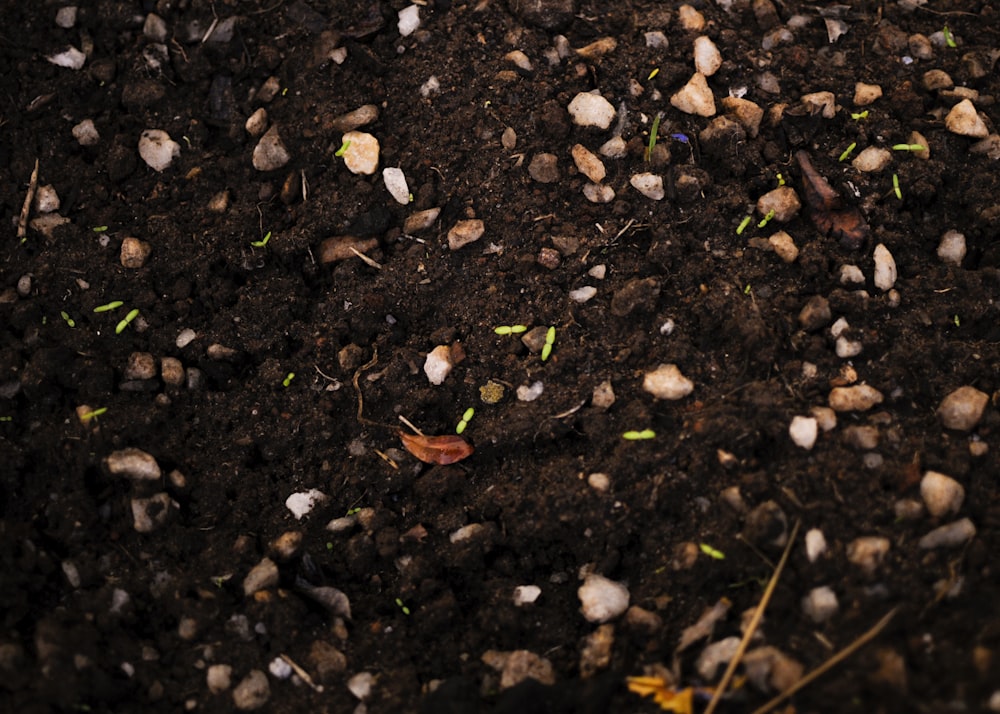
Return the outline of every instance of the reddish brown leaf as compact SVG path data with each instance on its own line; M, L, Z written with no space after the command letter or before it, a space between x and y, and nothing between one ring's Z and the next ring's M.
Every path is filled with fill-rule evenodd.
M843 246L850 249L860 248L868 234L868 225L859 210L855 207L845 205L842 198L823 176L816 171L805 151L798 151L796 156L803 175L803 185L806 201L809 205L813 222L824 235L830 235L838 238Z
M400 431L399 435L405 449L422 462L431 464L446 465L458 462L470 456L474 451L474 447L462 437L456 435L428 436L410 434Z

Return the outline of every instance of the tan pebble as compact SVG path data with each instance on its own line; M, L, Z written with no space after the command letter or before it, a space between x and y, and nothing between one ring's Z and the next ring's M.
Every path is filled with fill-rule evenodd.
M656 369L646 373L643 382L643 389L658 399L679 400L691 394L694 389L694 383L682 374L676 364L661 364Z
M922 478L920 485L920 493L929 514L933 517L938 518L957 513L961 508L965 495L965 488L954 479L944 474L933 471L927 471Z
M854 105L858 107L869 106L883 95L883 90L879 85L873 84L867 84L859 81L855 86L855 90L853 100Z
M781 186L766 193L759 198L755 208L761 216L766 216L773 211L773 219L779 222L788 222L801 210L801 203L794 189L789 186Z
M943 425L947 428L962 431L969 431L975 427L982 417L989 398L987 394L967 384L955 390L943 399L937 410L937 414Z
M887 538L875 536L858 537L848 545L846 554L849 562L860 567L869 574L873 573L883 561L890 548L890 542Z
M372 134L356 131L350 131L343 135L342 144L349 144L342 155L346 167L354 174L372 175L376 172L379 163L380 147L378 140Z
M135 269L142 268L151 253L152 249L149 243L133 237L126 237L122 243L120 251L120 262L123 267L131 269Z
M704 75L697 71L684 87L674 94L670 100L671 105L684 113L707 117L716 115L716 106L713 94Z
M580 144L575 144L571 150L572 157L579 171L594 183L599 183L603 181L606 175L606 170L602 161L585 147Z
M378 241L374 238L363 239L350 236L338 236L325 239L320 245L317 257L322 265L341 261L356 257L355 253L351 249L364 253L378 246Z
M881 392L870 386L862 384L848 387L837 387L831 390L828 399L829 407L838 412L853 411L865 411L882 402L884 398Z
M961 135L981 139L986 138L989 134L986 124L978 114L974 105L969 99L965 99L953 107L945 119L945 126L950 132Z
M480 239L484 233L485 229L483 221L479 219L468 219L459 221L450 229L447 237L449 248L454 251Z
M126 380L147 380L156 377L156 361L153 355L147 352L134 352L130 354L125 367L123 371L123 375Z

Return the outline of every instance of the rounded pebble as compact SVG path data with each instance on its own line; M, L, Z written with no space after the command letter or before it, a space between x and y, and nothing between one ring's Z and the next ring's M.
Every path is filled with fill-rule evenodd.
M226 690L231 686L232 666L225 664L217 664L209 666L206 672L206 680L210 693L217 694Z
M155 481L161 478L161 470L154 457L148 453L138 448L127 448L113 452L106 457L105 462L109 472L113 475L121 475L136 481Z
M873 573L883 561L890 548L890 542L887 538L875 536L864 536L856 539L849 544L846 552L848 561L860 567L869 574Z
M579 126L607 129L618 113L610 102L599 94L587 92L581 92L575 96L568 106L568 110L574 123Z
M976 535L976 529L970 518L964 518L958 521L936 528L921 538L918 544L921 549L932 549L942 547L955 547L963 545Z
M827 544L825 537L822 531L816 528L808 530L805 536L805 543L807 558L811 563L815 562L818 558L826 552Z
M967 249L965 236L960 232L953 230L949 230L942 235L937 250L937 257L944 263L948 265L960 266L966 255Z
M969 431L975 427L982 417L989 398L987 394L971 386L967 385L959 388L947 395L940 404L937 410L938 417L946 428L962 431Z
M794 416L789 426L789 434L793 442L798 446L807 450L811 450L816 441L818 433L818 422L814 417Z
M152 251L152 249L149 243L131 236L123 239L120 250L120 262L123 267L130 269L138 269L143 267Z
M882 171L892 160L892 152L886 149L879 147L869 146L860 152L851 163L853 167L862 172L871 173Z
M270 697L270 690L267 676L263 671L254 669L238 685L233 691L233 701L237 709L244 710L255 710L265 705Z
M165 524L168 520L173 503L168 493L161 492L147 498L132 498L131 503L134 528L138 533L149 533L153 532Z
M875 264L874 271L874 280L875 286L884 292L892 288L894 285L898 275L895 261L889 250L882 244L878 244L875 249L873 255Z
M251 570L244 579L243 584L244 595L248 597L259 591L273 587L277 585L279 581L279 573L277 565L270 559L265 557L256 565Z
M756 205L757 212L762 216L772 215L773 219L779 222L787 222L797 215L801 207L801 203L794 189L789 186L781 186L766 193L759 198Z
M683 375L676 364L663 364L644 375L643 389L658 399L679 400L691 394L694 388L694 383Z
M599 183L603 181L606 175L606 170L602 161L585 147L580 144L575 144L571 150L571 155L578 170L594 183Z
M812 589L802 600L802 608L804 612L813 622L820 624L827 621L837 613L839 605L835 592L829 586L821 586Z
M866 411L884 400L882 393L870 386L861 384L848 387L837 387L831 390L828 400L829 406L837 412L854 411Z
M158 172L165 170L181 152L181 147L177 142L173 141L167 132L157 129L149 129L142 132L138 146L140 156L148 166Z
M378 141L372 134L356 131L349 131L343 135L342 144L349 143L342 156L346 167L354 174L373 175L377 169L379 161L380 146Z
M693 50L695 67L697 71L706 77L711 76L721 67L723 60L721 54L713 41L708 36L700 36L694 40Z
M384 184L389 192L396 202L402 205L408 205L410 202L410 195L409 190L405 176L402 170L397 167L386 167L382 172Z
M927 471L922 478L920 485L920 493L929 514L933 517L938 518L957 513L961 508L965 495L965 488L953 478L935 471Z
M578 596L581 602L581 611L583 615L589 622L602 623L616 618L623 614L628 608L630 595L628 590L623 584L616 582L597 574L589 574L578 590Z

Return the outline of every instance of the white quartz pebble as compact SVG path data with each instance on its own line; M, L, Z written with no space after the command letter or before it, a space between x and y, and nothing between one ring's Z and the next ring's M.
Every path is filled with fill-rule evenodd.
M584 584L578 589L578 596L581 602L581 612L589 622L600 623L606 622L622 615L628 608L630 596L628 589L622 584L609 579L597 574L591 574L586 577Z

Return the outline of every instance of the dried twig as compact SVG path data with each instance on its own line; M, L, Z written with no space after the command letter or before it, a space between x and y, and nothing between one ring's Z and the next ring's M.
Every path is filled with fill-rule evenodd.
M766 588L734 656L731 660L706 709L704 714L712 714L722 697L753 636L757 629L782 572L786 564L800 526L800 522L796 521L783 554Z
M376 269L382 269L382 265L377 262L365 254L359 251L353 246L349 246L349 249L359 258L368 265Z
M299 678L315 691L320 693L324 691L323 686L315 684L312 679L306 671L285 654L281 654L280 658L288 664Z
M22 243L26 240L27 224L31 204L34 198L37 186L39 162L37 158L29 181L28 190L19 217L17 227L17 237Z

